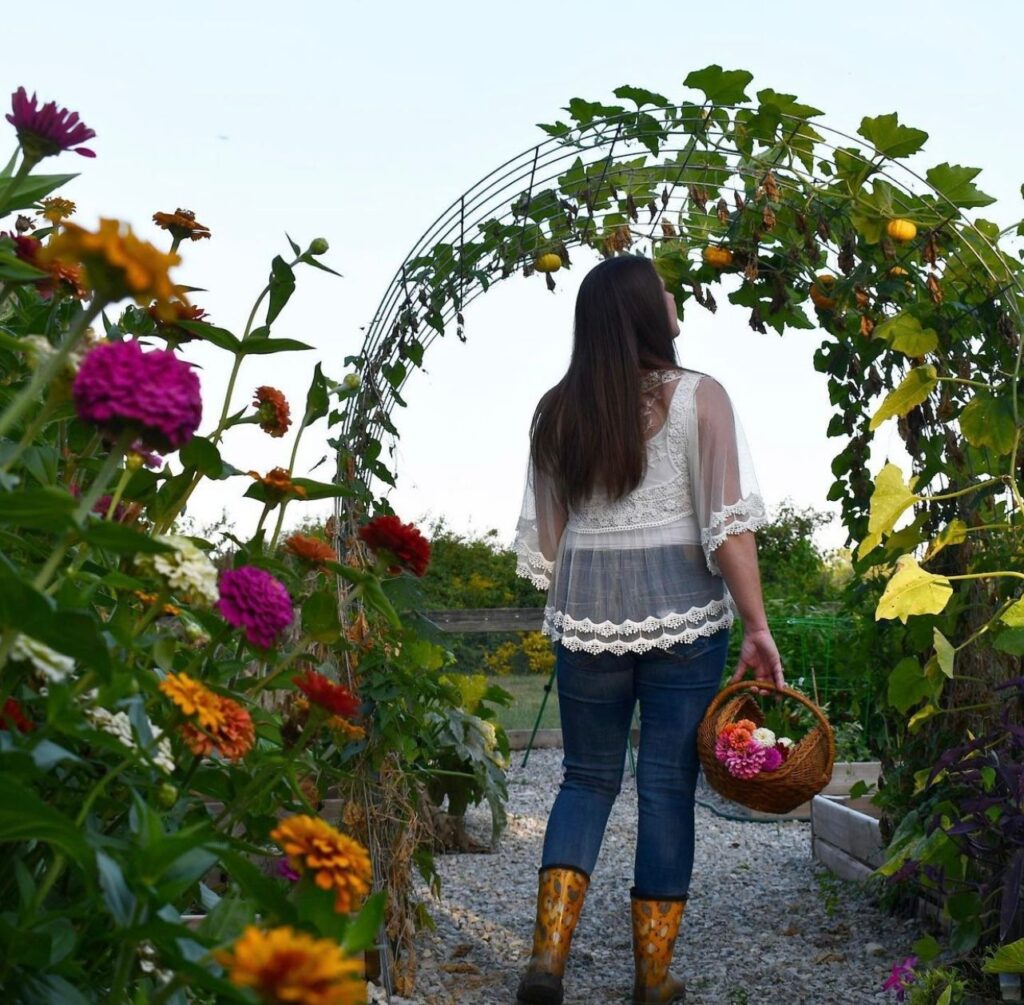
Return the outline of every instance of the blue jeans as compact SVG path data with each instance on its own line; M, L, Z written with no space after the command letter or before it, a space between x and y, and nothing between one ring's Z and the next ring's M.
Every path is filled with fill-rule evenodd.
M670 649L655 648L644 653L598 654L569 650L555 642L556 670L563 738L563 778L546 826L541 866L571 866L590 876L596 863L610 811L621 788L627 743L635 704L639 699L641 731L636 771L639 816L633 880L637 894L647 898L686 898L693 868L695 836L694 799L699 763L696 744L697 728L721 683L728 647L728 628L690 643L677 643Z

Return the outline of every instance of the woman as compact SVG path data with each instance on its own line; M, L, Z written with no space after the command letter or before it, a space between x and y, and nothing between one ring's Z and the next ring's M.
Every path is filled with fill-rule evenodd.
M752 667L757 678L783 686L782 667L764 612L753 531L767 523L746 442L726 391L713 377L677 366L674 339L680 333L675 301L648 260L630 254L602 262L585 277L577 296L572 357L564 378L541 398L533 417L526 489L516 536L517 572L548 592L543 631L553 639L564 746L563 779L549 818L542 852L532 955L517 992L520 1003L560 1004L566 959L613 802L621 786L626 746L636 700L640 705L641 736L636 770L639 816L631 905L636 1005L684 1001L686 985L668 969L688 895L694 855L694 796L698 767L696 729L721 682L734 614L738 609L745 631L735 681Z

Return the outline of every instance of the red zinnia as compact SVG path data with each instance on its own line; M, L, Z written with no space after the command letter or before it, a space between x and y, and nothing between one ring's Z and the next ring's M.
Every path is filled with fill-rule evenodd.
M18 701L12 698L8 698L5 703L3 709L0 713L0 728L12 726L22 733L34 730L35 724L25 716Z
M350 719L359 711L359 699L344 686L333 682L322 674L313 670L308 670L302 675L291 678L294 684L307 696L310 701L337 716Z
M430 544L412 523L403 524L396 515L383 515L374 518L358 529L359 536L372 550L385 559L393 556L397 563L389 566L388 572L397 573L404 567L417 576L423 576L429 563L430 555Z
M80 267L56 261L41 261L39 255L42 245L40 240L29 235L15 234L0 232L0 238L7 238L13 241L15 254L18 259L33 267L49 274L47 278L35 280L37 291L44 300L50 299L55 292L63 292L81 299L87 297L87 291L82 284L82 271Z
M260 427L272 437L283 437L291 424L289 405L282 392L270 386L261 386L256 389L253 405L257 410Z
M79 119L78 113L59 108L53 100L39 108L36 95L29 99L23 85L12 96L12 112L5 117L16 129L19 141L27 158L34 161L72 149L81 156L94 157L94 152L81 146L85 141L95 136L94 130L88 128Z

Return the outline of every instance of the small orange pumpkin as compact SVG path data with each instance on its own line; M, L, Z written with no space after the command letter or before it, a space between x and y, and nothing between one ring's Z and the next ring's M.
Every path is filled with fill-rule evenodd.
M558 254L551 252L540 255L535 262L535 270L542 273L550 273L558 271L562 266L562 259Z
M836 306L838 300L827 295L826 291L835 285L836 280L834 276L827 274L822 274L817 276L810 288L810 298L817 308L821 310L833 310Z
M901 243L905 243L913 240L917 234L917 227L912 221L902 218L896 218L889 221L886 228L887 235L893 240Z
M899 266L894 266L889 269L889 276L896 278L903 276L907 276L909 274L907 270Z
M703 252L703 258L706 263L717 269L723 269L729 267L733 261L733 253L727 248L715 246L707 246Z

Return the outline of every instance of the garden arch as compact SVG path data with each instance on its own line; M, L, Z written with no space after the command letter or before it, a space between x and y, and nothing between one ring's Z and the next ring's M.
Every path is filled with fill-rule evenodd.
M941 163L920 174L902 162L922 148L928 134L900 123L895 113L863 119L856 137L822 125L818 109L767 87L748 97L751 74L713 66L688 74L684 85L704 94L701 100L677 102L635 86L615 90L623 105L571 99L566 121L541 126L547 138L500 165L455 200L424 232L397 269L368 325L361 352L344 360L356 370L341 389L341 432L336 442L339 479L356 490L336 503L336 532L341 553L361 548L355 530L368 514L392 511L373 483L395 484L383 450L386 437L398 437L392 410L405 405L401 392L435 338L452 333L466 341L464 311L496 281L520 277L541 282L538 266L565 268L577 249L608 256L629 250L650 255L683 313L688 309L716 310L715 293L748 310L752 329L821 328L824 338L814 357L815 369L826 375L835 412L826 433L845 442L833 460L830 500L839 501L849 538L858 544L857 571L911 554L927 542L930 557L966 539L968 521L984 530L1004 519L1019 536L1022 501L1015 479L1022 440L1017 388L1021 370L1022 266L1014 244L1018 232L967 214L995 201L975 186L976 168ZM886 417L894 417L913 464L910 482L892 470L873 483L866 468L873 432ZM920 685L937 703L945 675L953 679L952 658L936 648ZM937 571L973 579L970 550L952 548L937 559ZM949 681L967 703L978 676ZM956 627L973 633L981 615L967 614ZM914 523L894 533L901 514L917 507ZM379 836L371 830L371 847L379 861ZM991 615L995 594L977 605ZM872 411L872 399L888 390L881 408ZM916 647L931 651L931 634Z

